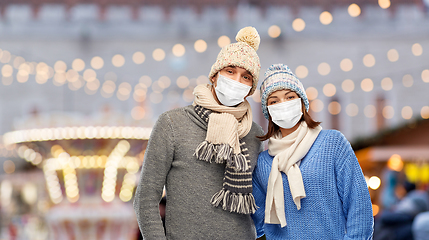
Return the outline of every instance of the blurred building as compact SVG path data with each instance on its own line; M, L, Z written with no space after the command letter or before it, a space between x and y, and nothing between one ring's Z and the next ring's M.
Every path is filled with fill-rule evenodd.
M21 199L21 206L31 206L14 213L19 213L16 218L2 206L1 224L5 230L11 222L18 222L27 229L39 229L40 235L21 233L21 239L46 239L54 231L43 222L44 214L55 204L45 184L25 185L34 179L46 183L43 166L50 159L56 159L53 146L61 146L70 157L95 157L108 156L118 142L132 139L126 134L120 137L97 136L103 128L127 127L131 129L150 129L160 114L170 109L191 104L193 100L192 90L197 84L208 83L207 75L221 47L234 41L235 34L240 28L251 25L259 31L261 42L258 52L262 66L260 80L267 67L274 63L285 63L296 73L306 87L313 118L322 122L322 127L339 129L355 146L371 147L360 143L384 131L429 118L429 37L428 0L347 0L327 1L317 0L295 1L258 0L240 1L205 1L69 0L0 0L0 135L5 136L0 151L2 199ZM253 108L254 120L266 128L266 122L261 113L257 91L249 101ZM362 166L368 178L381 172L371 169L379 163L364 161ZM42 129L52 131L52 137L31 137L31 129L42 134ZM144 134L138 137L141 149L128 157L134 157L144 151L144 143L148 136ZM75 138L68 138L60 132L75 129ZM64 144L70 140L78 144L69 151ZM72 204L62 184L64 203ZM89 136L77 137L77 130L89 132ZM0 233L5 236L16 231L12 228ZM65 167L55 169L61 179ZM94 139L88 150L84 139ZM26 156L21 147L32 149L35 153L28 151ZM30 196L36 191L38 198L32 201ZM101 146L99 139L108 139ZM75 166L77 176L80 168ZM98 193L98 200L104 201Z

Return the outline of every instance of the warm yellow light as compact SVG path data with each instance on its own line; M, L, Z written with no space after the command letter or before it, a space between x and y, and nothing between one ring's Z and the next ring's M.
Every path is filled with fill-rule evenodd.
M306 25L304 20L300 18L296 18L292 23L292 27L295 31L300 32L304 30L305 29L305 25Z
M121 54L117 54L113 56L111 61L113 65L113 66L118 67L122 67L125 63L125 59Z
M375 204L372 204L373 214L373 216L376 216L379 212L379 206Z
M378 2L379 6L383 9L385 9L389 8L391 4L390 0L378 0Z
M189 86L189 82L190 83L188 78L185 76L181 76L177 79L176 83L179 88L183 89Z
M194 98L193 91L193 89L189 89L189 88L187 89L183 92L182 97L185 102L192 102Z
M83 79L87 81L88 82L90 82L96 79L97 75L95 71L92 69L86 69L83 73Z
M164 89L169 87L171 85L171 81L169 77L165 76L161 76L158 80L159 83L162 83L162 88L164 88Z
M375 64L375 57L371 54L366 54L363 59L363 64L367 67L373 67Z
M361 87L363 91L368 92L372 91L374 86L373 82L370 78L367 78L363 79L361 83Z
M207 43L204 40L200 39L198 40L194 43L194 48L197 52L201 53L206 51L207 47Z
M414 81L412 75L408 74L407 74L403 76L402 81L404 87L410 87L412 86Z
M424 69L426 70L423 70L421 74L421 79L422 77L423 82L429 83L429 71L428 69Z
M353 17L356 17L360 15L361 14L361 10L359 6L357 4L353 3L354 4L349 5L348 10L349 15Z
M145 109L143 107L139 106L135 106L132 110L131 112L131 116L136 120L140 120L144 118L145 114Z
M136 64L142 64L145 60L145 56L142 52L138 51L134 53L132 57L133 62Z
M11 59L12 56L11 55L9 51L5 50L6 51L2 51L0 55L0 62L3 63L8 63Z
M390 168L392 170L399 172L403 169L404 164L402 160L400 155L396 154L393 154L389 159L387 163L388 168Z
M220 36L217 41L218 46L222 48L225 46L230 44L231 42L230 38L228 36L222 35L224 36Z
M378 189L380 187L381 183L381 182L380 178L376 176L372 176L372 178L371 176L368 182L369 187L374 190Z
M328 106L328 110L330 114L335 115L339 114L341 111L341 107L340 103L339 103L336 101L332 101Z
M395 49L390 49L387 53L387 57L389 61L394 62L398 61L399 57L399 54L397 50Z
M280 36L281 32L281 31L280 27L276 25L273 25L269 27L268 31L268 35L272 38L276 38Z
M61 61L57 61L54 65L54 70L58 73L65 73L67 69L67 67L66 63L60 60Z
M334 96L336 93L336 88L333 84L330 83L326 84L323 88L323 93L326 95L324 96L330 97Z
M181 44L175 44L172 49L172 53L177 57L180 57L184 55L185 53L185 47Z
M423 106L420 112L422 118L425 119L429 119L429 106Z
M333 17L331 13L327 11L325 11L320 14L319 19L322 24L326 25L330 24L333 21Z
M140 83L144 84L147 88L151 86L152 82L152 80L149 76L145 75L141 77L140 76L139 83Z
M323 110L324 106L323 102L319 99L313 99L315 100L311 101L310 105L310 109L314 112L321 112Z
M72 62L72 66L73 70L75 70L77 72L82 71L85 67L85 62L81 59L78 58L76 59Z
M295 72L296 76L300 79L303 79L308 76L308 72L309 74L307 67L303 65L298 66L295 70Z
M353 69L353 63L350 59L347 58L343 59L340 63L340 67L343 71L347 72Z
M422 46L418 43L416 43L412 45L412 51L413 55L418 56L422 55L423 51L423 50Z
M345 92L349 93L353 91L355 87L354 83L351 79L347 79L342 82L342 90Z
M401 116L405 119L407 120L411 119L413 115L413 111L411 107L410 106L406 106L402 108L401 112Z
M367 105L364 109L364 113L367 118L374 118L376 114L376 110L375 106L371 105Z
M323 62L318 65L318 73L323 76L325 76L329 74L331 70L330 65L328 63L324 62Z
M8 77L12 76L14 70L12 66L8 64L5 64L2 68L1 70L3 77Z
M93 57L90 63L92 67L93 68L97 70L102 68L104 65L104 61L101 57L97 56L96 56L94 57Z
M15 172L15 166L14 162L10 160L7 160L3 162L3 169L5 173L10 174L14 172Z
M389 119L393 118L394 114L394 110L392 106L385 106L382 111L382 114L384 118Z
M393 87L393 82L391 78L387 77L385 78L383 78L381 82L381 85L382 89L386 91L390 91Z
M153 59L156 61L161 61L165 58L165 54L164 50L163 50L159 48L158 48L154 50L152 54Z
M310 87L306 89L306 90L307 97L310 101L316 99L318 95L318 93L317 89L313 87Z
M353 117L357 115L359 111L359 109L357 105L353 103L349 103L351 104L348 104L346 108L346 112L348 116Z

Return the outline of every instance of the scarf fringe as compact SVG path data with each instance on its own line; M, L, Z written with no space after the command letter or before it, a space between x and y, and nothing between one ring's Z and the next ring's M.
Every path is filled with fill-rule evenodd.
M222 164L226 162L228 167L233 168L237 172L245 172L249 167L246 158L242 153L234 154L233 152L233 148L227 144L216 144L210 143L206 140L199 144L195 151L194 155L200 160L212 163L214 159L214 163Z
M250 193L246 194L238 193L234 193L225 189L223 189L218 192L214 194L211 200L211 204L217 207L221 205L224 210L241 214L254 214L258 207L255 202L254 196Z

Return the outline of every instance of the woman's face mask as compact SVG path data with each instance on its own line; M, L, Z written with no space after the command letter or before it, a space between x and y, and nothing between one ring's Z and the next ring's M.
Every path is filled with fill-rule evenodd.
M218 73L217 84L215 88L215 89L217 97L222 104L226 106L234 106L244 101L244 98L248 95L251 88L252 87L233 80Z
M273 122L280 127L285 129L289 129L293 127L298 123L301 118L302 114L302 109L301 98L297 98L292 100L267 106L268 110Z

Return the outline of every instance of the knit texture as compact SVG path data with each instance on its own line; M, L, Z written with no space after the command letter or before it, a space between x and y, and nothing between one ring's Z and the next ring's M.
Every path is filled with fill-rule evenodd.
M260 87L260 91L262 110L265 118L269 120L269 115L267 107L267 100L270 95L274 92L287 89L291 90L297 93L304 103L305 107L308 112L309 108L309 102L303 85L300 81L287 65L281 64L272 64L266 71L264 75L264 80Z
M265 234L268 239L348 239L371 239L373 232L373 220L371 200L367 186L359 164L347 139L339 132L335 130L322 130L308 153L302 160L300 166L306 192L306 198L301 199L301 209L297 210L290 193L288 181L286 175L282 173L284 192L285 212L288 225L282 229L279 224L268 224L264 223L265 202L268 180L273 158L266 150L259 155L258 164L253 174L253 193L258 207L260 207L252 217L255 223L258 237Z
M211 202L215 207L220 206L225 210L238 213L247 214L254 213L256 210L256 206L254 198L252 194L252 175L248 150L244 141L239 140L239 151L237 155L229 145L222 142L223 138L219 137L219 139L215 137L221 134L227 135L237 130L237 122L235 121L235 128L230 129L227 124L215 124L215 127L210 127L210 123L214 120L209 117L216 115L210 110L198 105L194 107L196 113L205 121L208 123L208 131L215 131L213 140L213 143L209 143L207 140L200 144L195 154L201 160L207 161L211 163L213 159L217 163L223 164L226 163L225 174L223 180L223 186L221 190L213 195ZM235 120L236 119L230 114L217 114L223 116L223 115L231 117ZM237 169L246 169L243 171L237 171ZM236 167L238 164L242 164L243 166ZM204 151L199 151L203 148L207 149ZM243 160L238 161L239 156ZM197 154L201 152L203 154Z
M154 126L146 150L140 178L140 182L136 190L134 201L134 206L140 229L145 239L238 239L255 239L256 233L253 222L250 215L231 213L220 208L214 207L210 202L212 196L222 188L225 166L224 164L210 164L206 162L197 160L193 155L197 146L205 139L207 132L207 123L196 114L193 105L165 112L161 115ZM253 123L250 132L243 139L247 146L252 172L256 162L258 154L262 149L262 143L255 137L264 134L261 127ZM166 229L166 237L164 232L158 206L165 184L167 196L165 225Z
M224 46L219 53L217 57L216 61L212 66L211 70L208 76L211 82L212 77L221 70L226 67L231 66L240 67L245 69L250 72L253 78L253 84L249 94L252 95L257 87L259 77L260 67L261 69L259 57L256 52L258 50L260 41L260 37L256 29L252 27L245 27L240 30L237 34L236 39L237 43L234 43Z

